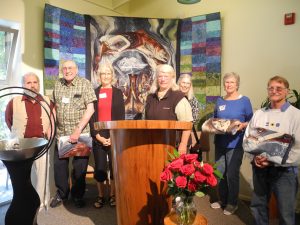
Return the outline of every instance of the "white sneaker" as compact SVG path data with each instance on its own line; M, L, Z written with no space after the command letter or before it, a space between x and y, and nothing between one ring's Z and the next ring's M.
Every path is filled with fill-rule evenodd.
M221 208L221 203L219 202L215 202L210 205L212 207L210 208L217 209Z

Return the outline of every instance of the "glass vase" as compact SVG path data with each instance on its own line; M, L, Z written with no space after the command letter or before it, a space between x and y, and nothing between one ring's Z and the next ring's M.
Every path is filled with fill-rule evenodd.
M197 210L195 205L193 201L193 197L188 197L186 198L182 198L179 200L177 199L176 203L176 207L177 221L179 225L192 225L196 218Z

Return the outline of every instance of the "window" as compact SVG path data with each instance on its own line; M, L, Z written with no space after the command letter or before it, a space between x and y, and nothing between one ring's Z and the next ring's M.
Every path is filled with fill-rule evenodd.
M0 25L0 84L5 85L6 83L7 85L10 78L12 70L12 63L14 58L14 54L16 49L16 45L18 33L18 30L6 27Z
M0 88L5 87L9 85L11 80L12 80L12 76L13 70L12 70L16 49L17 40L18 36L18 29L14 29L15 27L19 27L19 25L13 22L5 21L0 19ZM13 194L12 188L8 173L3 163L0 160L0 206L7 203L11 201ZM8 137L10 132L6 125L5 120L5 115L4 115L7 103L9 99L1 96L5 96L4 90L1 92L0 107L0 141Z

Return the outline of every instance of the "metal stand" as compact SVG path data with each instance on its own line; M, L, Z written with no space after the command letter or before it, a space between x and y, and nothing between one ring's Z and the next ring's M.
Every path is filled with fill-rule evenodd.
M9 172L12 184L13 190L14 195L10 206L6 214L5 221L5 225L20 225L18 224L27 225L37 225L37 215L38 209L40 205L40 200L38 195L32 185L30 177L32 164L33 164L33 160L20 161L16 162L4 161L3 162L7 168L8 172Z
M42 138L18 138L18 141L13 139L4 140L0 140L0 160L2 160L6 167L10 176L14 193L12 201L5 218L5 225L37 225L37 214L40 204L39 196L31 182L31 170L33 161L39 158L48 151L55 138L55 133L56 129L55 122L55 118L50 106L43 98L44 97L37 98L38 94L35 92L29 89L21 87L7 87L0 90L1 95L0 98L12 95L23 95L37 102L45 112L48 117L50 126L50 136L49 140ZM41 102L40 98L42 98L43 104Z

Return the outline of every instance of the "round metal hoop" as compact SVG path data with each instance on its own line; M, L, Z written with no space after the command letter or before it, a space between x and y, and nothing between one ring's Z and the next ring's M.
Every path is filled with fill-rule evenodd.
M33 159L35 160L39 158L47 152L52 144L55 138L56 130L56 122L55 117L52 111L50 106L41 95L27 88L15 86L10 86L12 87L8 87L0 89L0 99L6 96L15 95L22 95L34 100L42 107L46 114L49 120L50 124L50 128L51 134L47 144L44 147L41 151L37 153L37 155L30 158L27 160ZM45 107L38 98L35 98L39 95L42 99L44 104L45 103L47 107ZM2 92L7 90L11 90L10 91L9 93L2 94ZM46 110L49 109L50 113Z

